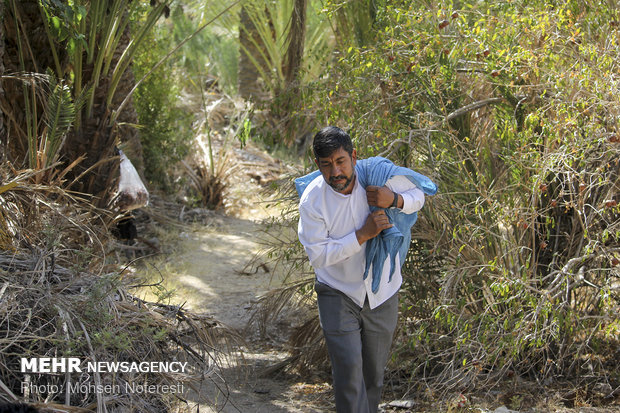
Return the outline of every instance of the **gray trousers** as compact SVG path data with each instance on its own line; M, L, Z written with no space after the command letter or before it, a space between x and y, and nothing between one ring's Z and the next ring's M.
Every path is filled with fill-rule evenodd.
M320 319L332 365L333 384L336 402L337 413L376 413L381 399L381 392L383 387L384 371L387 362L398 315L398 294L396 294L375 309L370 310L367 299L362 309L348 297L337 290L317 281L315 285Z

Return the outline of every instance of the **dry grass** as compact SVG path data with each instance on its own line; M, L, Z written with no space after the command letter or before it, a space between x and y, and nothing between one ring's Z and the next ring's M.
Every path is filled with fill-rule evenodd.
M0 268L0 401L20 400L49 406L65 404L91 411L166 411L178 408L185 395L139 393L109 394L105 393L33 392L24 398L21 386L26 381L38 385L57 385L63 390L70 383L88 383L106 385L145 384L181 384L186 391L193 389L198 392L202 383L216 373L218 364L235 337L209 315L192 313L179 306L144 301L130 293L136 280L129 280L126 273L114 263L112 251L114 244L110 238L108 228L115 223L115 216L93 207L86 199L69 193L56 186L33 185L33 171L17 172L5 165L0 172ZM20 362L22 357L79 357L83 362L96 361L112 362L173 361L187 361L190 368L183 373L95 373L90 377L77 374L22 374Z
M465 393L506 391L505 405L514 397L540 401L546 391L558 391L558 403L568 407L589 404L593 406L617 405L620 394L618 384L618 274L618 145L605 137L594 144L587 140L571 147L558 146L540 161L545 166L535 170L523 162L520 152L510 159L530 175L515 184L504 170L497 178L502 184L489 185L481 180L460 179L467 171L441 178L445 192L429 199L414 229L413 242L403 272L405 281L401 293L402 310L390 378L395 393L441 401L456 391ZM277 238L266 242L265 256L288 264L292 275L304 272L304 254L296 240ZM301 361L304 355L319 354L320 330L310 337L317 323L301 321L294 347L301 349L294 361ZM274 320L264 315L281 312L286 300L294 307L298 305L294 293L285 289L264 299L265 308L258 313L261 320ZM470 152L464 151L443 162L441 170L451 173L467 160ZM284 232L276 226L296 225L294 213L274 222L274 234ZM495 176L484 171L486 159L473 165L482 171L478 176ZM318 366L320 360L309 357L310 365ZM576 158L575 147L582 152L582 158ZM302 372L305 363L296 363Z

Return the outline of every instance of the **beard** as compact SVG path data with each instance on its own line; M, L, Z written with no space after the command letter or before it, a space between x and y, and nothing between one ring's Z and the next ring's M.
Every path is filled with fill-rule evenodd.
M339 192L342 191L348 187L354 178L356 173L352 173L351 176L342 175L333 177L330 177L328 184L335 190ZM335 181L340 180L344 179L346 181L340 184L336 184Z

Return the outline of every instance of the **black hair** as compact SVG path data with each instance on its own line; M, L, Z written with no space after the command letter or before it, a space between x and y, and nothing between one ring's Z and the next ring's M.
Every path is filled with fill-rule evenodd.
M318 132L315 136L313 142L313 151L316 159L328 157L335 151L342 147L351 156L353 151L353 144L350 136L340 128L333 126L327 126Z

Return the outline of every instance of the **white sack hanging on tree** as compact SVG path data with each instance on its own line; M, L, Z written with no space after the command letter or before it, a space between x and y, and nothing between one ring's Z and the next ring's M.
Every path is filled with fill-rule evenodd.
M143 207L148 204L149 194L137 171L131 162L123 152L119 149L120 162L119 173L118 190L113 202L115 207L124 212Z

